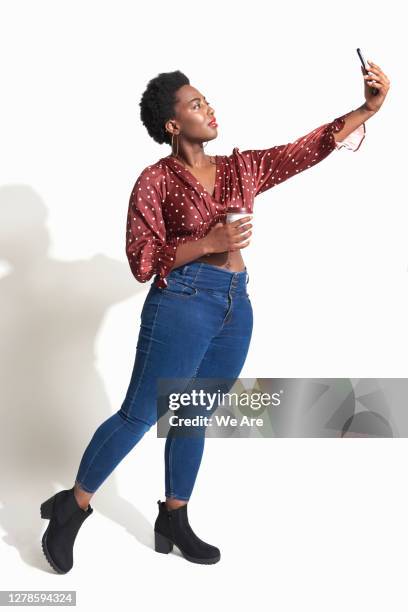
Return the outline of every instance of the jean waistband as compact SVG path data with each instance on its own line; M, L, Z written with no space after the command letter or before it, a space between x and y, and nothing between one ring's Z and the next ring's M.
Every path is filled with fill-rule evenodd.
M194 261L182 265L170 271L167 278L183 278L197 288L204 288L211 289L215 291L227 292L231 290L241 291L246 290L246 286L249 281L249 276L246 266L244 270L236 272L210 264L203 262L194 262Z

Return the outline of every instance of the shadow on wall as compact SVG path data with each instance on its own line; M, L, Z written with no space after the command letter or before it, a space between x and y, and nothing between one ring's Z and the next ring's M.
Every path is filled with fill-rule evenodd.
M96 428L114 412L95 364L95 340L104 316L109 307L137 294L138 286L127 265L102 255L97 255L88 260L68 262L49 259L50 240L46 224L47 209L39 195L30 186L17 184L0 187L0 258L10 266L10 272L0 279L1 329L0 377L1 413L0 441L1 491L0 526L4 530L3 543L16 547L25 563L52 572L41 552L40 540L47 523L40 519L39 504L59 489L72 487L82 454ZM119 495L113 473L98 491L98 511L130 530L139 541L147 546L153 547L151 524L135 508ZM129 380L133 364L129 363Z

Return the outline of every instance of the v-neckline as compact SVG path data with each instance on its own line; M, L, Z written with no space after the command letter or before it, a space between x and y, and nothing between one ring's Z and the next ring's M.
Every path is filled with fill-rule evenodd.
M208 191L192 173L189 169L188 169L172 155L168 155L166 159L169 159L177 164L183 169L190 179L194 181L195 188L199 187L200 193L203 192L214 201L218 202L217 195L217 191L219 176L219 155L212 155L215 159L215 180L213 190L213 196Z

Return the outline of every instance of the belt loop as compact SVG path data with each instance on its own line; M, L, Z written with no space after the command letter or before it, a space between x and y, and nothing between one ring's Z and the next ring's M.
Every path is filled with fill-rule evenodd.
M196 271L196 273L193 280L193 283L196 283L197 278L201 270L203 263L204 262L197 262L198 264Z

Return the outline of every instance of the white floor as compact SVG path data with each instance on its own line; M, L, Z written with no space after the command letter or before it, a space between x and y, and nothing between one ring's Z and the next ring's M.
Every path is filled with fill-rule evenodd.
M83 526L76 539L74 568L64 576L55 574L42 555L40 538L48 523L39 516L39 503L54 491L71 486L70 482L54 483L44 481L44 475L30 470L16 474L18 486L3 482L4 501L0 513L2 536L0 555L2 590L76 590L77 609L157 610L159 606L181 610L219 610L227 606L263 610L324 612L406 610L407 489L406 484L407 446L404 439L295 439L237 440L207 439L205 452L189 508L190 521L198 536L222 549L220 562L211 566L193 564L185 560L176 548L170 555L157 554L153 548L153 527L159 498L163 498L161 446L165 443L151 431L108 479L93 498L94 513Z

